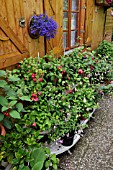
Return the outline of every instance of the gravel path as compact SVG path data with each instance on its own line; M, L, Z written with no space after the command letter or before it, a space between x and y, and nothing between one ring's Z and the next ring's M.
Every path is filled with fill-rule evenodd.
M72 154L71 155L67 152L66 152L59 156L60 158L60 163L59 170L113 170L113 97L104 97L100 103L100 108L95 111L94 115L94 119L90 120L89 125L89 126L86 130L85 128L84 134L83 136L75 146L70 150Z

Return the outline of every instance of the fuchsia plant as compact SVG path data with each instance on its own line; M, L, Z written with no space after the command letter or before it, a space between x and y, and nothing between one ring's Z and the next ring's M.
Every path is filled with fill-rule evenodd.
M112 3L112 0L106 0L107 3L110 4Z

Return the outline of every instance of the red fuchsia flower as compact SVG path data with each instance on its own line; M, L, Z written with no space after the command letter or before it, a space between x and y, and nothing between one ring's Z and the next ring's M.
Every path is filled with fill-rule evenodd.
M36 122L35 122L31 125L35 127L36 126Z
M62 75L66 73L66 71L64 69L61 73Z
M38 101L38 97L31 97L31 100L34 101Z
M112 3L112 0L106 0L107 3L110 4Z
M84 71L81 69L79 69L78 72L80 74L84 74Z
M36 97L38 96L34 93L32 93L32 97Z
M19 63L18 66L19 69L21 67Z
M42 93L43 92L38 92L39 97Z
M34 73L32 73L32 78L35 78L36 76L36 74Z
M73 91L74 90L69 90L69 93L72 93Z
M34 101L38 101L38 98L36 94L34 93L32 93L32 95L31 100Z
M83 56L83 60L84 59L88 58L85 56L87 55Z
M38 97L37 97L33 99L35 100L33 101L38 101Z
M98 63L98 60L96 60L96 63Z
M9 116L9 112L5 112L3 113L7 118Z
M94 66L92 65L90 65L90 69L93 70L94 70Z
M96 58L92 57L92 61L93 60Z
M26 81L26 78L24 78L24 81Z
M33 78L33 81L36 82L36 78Z
M43 78L39 78L39 82L42 82L43 80Z
M60 70L62 67L63 66L58 66L58 70Z

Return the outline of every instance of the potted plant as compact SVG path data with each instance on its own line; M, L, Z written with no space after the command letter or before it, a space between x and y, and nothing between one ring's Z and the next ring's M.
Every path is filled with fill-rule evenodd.
M36 38L34 39L41 37L39 36L44 36L47 40L51 40L49 39L54 38L57 32L58 25L57 24L53 19L52 17L50 18L45 14L41 14L39 15L35 15L31 16L30 21L29 19L28 31L31 38Z

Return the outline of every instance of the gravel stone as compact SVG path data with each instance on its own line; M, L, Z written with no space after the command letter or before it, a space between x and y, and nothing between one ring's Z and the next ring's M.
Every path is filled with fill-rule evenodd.
M95 111L94 115L94 119L92 119L88 122L88 126L89 127L84 130L84 134L76 145L72 148L70 150L72 154L71 155L67 152L64 153L58 156L60 158L60 162L58 170L113 170L113 97L111 96L104 96L102 100L99 103L100 107Z

